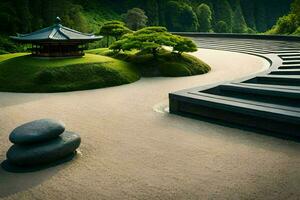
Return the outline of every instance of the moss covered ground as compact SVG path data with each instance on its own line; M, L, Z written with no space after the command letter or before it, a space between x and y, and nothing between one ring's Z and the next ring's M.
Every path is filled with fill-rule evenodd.
M18 53L16 54L8 54L0 55L0 91L19 92L59 92L79 90L92 89L127 84L136 81L140 78L139 73L132 64L116 59L104 56L92 54L86 54L84 57L78 58L48 59L44 58L35 58L25 53Z

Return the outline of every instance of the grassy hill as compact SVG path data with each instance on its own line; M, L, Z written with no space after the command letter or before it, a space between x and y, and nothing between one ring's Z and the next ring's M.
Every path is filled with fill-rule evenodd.
M21 92L58 92L80 90L99 88L127 84L136 81L140 78L138 71L129 63L108 57L98 55L88 54L81 58L50 59L34 58L29 55L22 53L16 54L6 54L0 56L0 91Z
M203 74L209 72L210 68L207 64L195 57L185 54L180 56L164 50L159 52L156 58L149 54L140 54L134 51L123 53L115 53L107 49L102 48L88 51L84 57L76 58L49 59L47 58L35 58L26 53L17 53L0 55L0 91L11 92L60 92L82 90L93 89L114 86L131 83L139 80L140 76L152 77L163 76L168 77L189 76Z
M128 51L120 53L116 53L106 48L98 48L100 49L95 49L87 51L87 52L99 55L103 55L108 56L128 62L135 66L142 76L149 77L156 77L158 76L171 77L190 76L195 75L204 74L210 71L210 66L201 60L195 57L188 54L184 54L180 55L172 53L166 50L161 50L158 54L156 58L151 54L142 54L137 51Z

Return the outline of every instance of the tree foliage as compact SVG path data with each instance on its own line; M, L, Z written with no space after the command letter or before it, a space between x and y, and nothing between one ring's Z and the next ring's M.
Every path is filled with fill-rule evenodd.
M298 22L300 22L300 0L294 0L294 1L291 6L292 10L291 8L293 14L295 14Z
M128 33L129 33L133 32L128 28L127 28L123 22L119 21L108 21L103 24L103 25L100 29L99 34L105 36L107 41L107 48L109 45L109 37L114 37L115 40L119 40L122 36Z
M216 25L214 30L215 30L216 33L228 33L228 24L227 26L226 22L222 21L219 21Z
M145 13L142 9L138 8L134 8L129 10L123 16L123 18L128 27L133 30L137 30L142 28L146 26L148 19L148 18L145 14Z
M207 4L201 4L197 7L196 12L198 18L199 26L199 31L202 32L210 32L212 27L212 12L210 8Z
M198 25L201 23L195 14L202 3L209 5L212 13L212 18L211 23L214 28L219 21L226 22L229 30L232 30L233 16L238 1L234 0L142 0L116 0L114 1L106 0L14 0L1 0L0 7L0 32L4 34L26 33L32 31L48 26L52 24L56 16L60 16L66 26L82 31L97 31L98 27L105 21L110 20L121 20L121 14L126 12L130 9L137 7L143 9L148 17L148 25L158 25L165 26L172 31L197 31ZM247 26L260 32L265 31L273 26L279 17L287 14L292 0L240 0L241 8ZM295 0L293 14L299 13L299 0ZM133 18L136 20L144 21L142 24L146 25L145 18Z
M226 23L228 27L228 32L232 32L232 23L233 13L232 8L229 3L228 1L220 0L215 0L216 4L215 2L214 6L215 20L218 21L222 21L226 22Z
M86 18L83 13L83 7L71 0L54 0L50 1L46 0L1 0L0 7L0 18L1 26L0 31L11 34L15 34L15 32L23 33L27 33L53 24L56 16L60 16L63 21L64 25L82 31L88 31L87 23L86 22Z
M291 5L291 13L282 17L280 17L275 25L268 31L266 32L269 34L287 34L300 35L300 0L294 0L294 1Z
M197 47L195 43L191 40L187 38L183 37L177 36L176 45L173 47L173 51L177 51L180 55L184 52L193 52L197 51Z
M166 24L168 28L172 31L197 31L198 27L198 19L195 13L192 8L192 7L185 3L175 1L171 1L167 3L166 18Z
M183 52L192 52L197 50L196 45L189 39L171 34L167 30L165 27L148 27L139 30L131 34L127 34L122 37L121 40L117 41L110 46L110 50L111 49L118 51L123 50L123 51L135 49L139 50L143 53L151 53L155 58L159 50L164 46L168 46L173 47L174 51L176 51L180 54Z
M246 33L248 28L243 15L242 10L240 6L239 1L235 4L237 4L234 12L233 17L232 32L237 33Z
M264 6L264 2L260 1L262 2L257 2L255 11L256 13L256 27L259 32L262 32L267 29L268 25L267 27L267 22L266 17L267 19L266 7Z
M145 5L146 10L147 8L146 15L148 16L148 20L149 24L151 24L153 26L158 26L160 21L159 18L159 2L156 0L149 0L144 3Z
M300 0L114 0L115 1L107 0L0 0L0 34L4 37L18 33L25 33L34 31L38 29L52 25L56 16L60 16L64 25L83 32L98 32L105 21L118 20L122 20L121 14L125 13L133 8L140 8L146 12L137 11L133 13L135 17L131 18L131 29L138 29L146 25L155 26L165 26L171 31L204 31L204 27L211 21L213 31L218 32L217 28L220 21L224 21L227 25L226 32L231 32L239 28L237 24L245 24L240 20L236 20L236 15L243 16L245 22L247 26L247 32L264 32L275 24L279 17L287 15L290 10L290 3L294 1L291 13L296 15L297 22L299 23L300 18L299 14ZM198 10L199 6L204 3L210 7L211 13L211 19L203 17L199 18ZM206 27L205 30L210 31ZM243 32L246 29L242 28Z
M113 37L116 40L120 39L120 37L132 31L126 27L125 26L123 22L119 21L107 21L102 25L100 29L99 34L104 36L107 37L107 42L109 37ZM107 45L108 47L108 42Z
M297 16L294 14L291 14L284 16L280 18L279 19L274 27L269 31L266 33L273 34L292 34L296 31L299 26L297 19Z
M239 3L241 3L241 6L246 23L248 27L254 30L256 30L256 22L255 5L255 1L247 1L243 0Z

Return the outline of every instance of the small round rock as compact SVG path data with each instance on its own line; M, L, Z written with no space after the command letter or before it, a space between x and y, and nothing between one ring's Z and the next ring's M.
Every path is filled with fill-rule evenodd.
M15 144L31 144L41 142L43 142L56 138L65 131L65 125L61 122L56 120L50 119L39 119L41 120L37 120L30 122L26 123L14 129L10 135L9 138L10 141Z

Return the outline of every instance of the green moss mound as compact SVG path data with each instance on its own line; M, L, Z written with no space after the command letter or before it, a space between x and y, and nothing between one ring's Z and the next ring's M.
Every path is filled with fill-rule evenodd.
M187 54L183 54L181 55L164 50L160 51L156 57L151 54L142 54L136 51L131 51L123 53L115 53L105 48L99 48L101 49L96 49L88 51L90 53L109 56L118 59L131 63L136 66L136 68L141 72L142 76L151 77L159 76L172 77L188 76L204 74L210 71L210 66L204 62L197 58L191 55Z
M38 58L34 58L27 54L6 54L0 56L0 91L17 92L60 92L80 90L93 89L126 84L136 81L140 78L139 74L135 67L129 63L112 58L104 56L90 54L86 54L84 57L78 58L50 59Z

